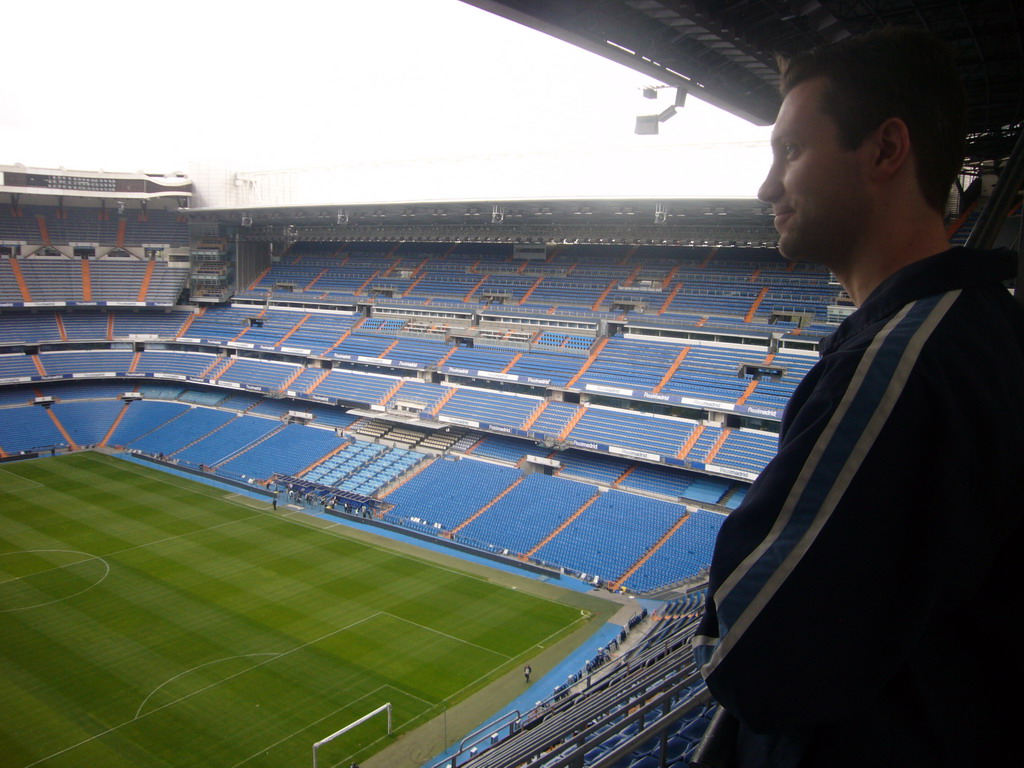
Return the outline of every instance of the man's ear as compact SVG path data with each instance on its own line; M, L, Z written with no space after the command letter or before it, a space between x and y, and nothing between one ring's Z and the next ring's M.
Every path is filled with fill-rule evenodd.
M878 180L884 180L892 177L907 165L911 156L911 144L908 127L901 118L892 117L885 120L867 139L870 144L872 166L870 172Z

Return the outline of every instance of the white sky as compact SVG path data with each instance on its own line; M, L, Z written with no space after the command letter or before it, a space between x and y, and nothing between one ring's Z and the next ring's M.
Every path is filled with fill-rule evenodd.
M0 163L87 170L170 172L211 164L244 171L330 167L332 172L301 175L300 202L541 197L753 197L769 162L768 128L759 128L693 98L652 137L633 134L635 116L659 112L671 103L672 89L663 89L655 102L641 97L640 88L657 83L649 77L548 36L454 0L250 0L109 1L51 0L8 4L4 11L6 76L0 90Z

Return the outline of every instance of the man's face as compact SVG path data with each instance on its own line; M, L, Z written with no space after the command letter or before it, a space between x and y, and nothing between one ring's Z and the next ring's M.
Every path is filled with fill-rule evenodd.
M779 237L779 251L787 260L820 262L840 271L849 260L863 237L869 200L863 176L861 154L856 150L846 150L840 143L838 130L832 118L823 112L822 103L825 81L820 78L798 84L785 97L772 133L773 164L758 192L759 199L772 204Z

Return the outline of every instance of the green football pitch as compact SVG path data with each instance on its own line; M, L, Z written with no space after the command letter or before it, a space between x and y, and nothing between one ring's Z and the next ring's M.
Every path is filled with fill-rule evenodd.
M575 605L498 583L480 575L383 546L306 516L271 514L267 505L131 462L92 452L0 465L0 764L6 768L137 767L284 767L312 765L311 744L386 703L391 703L394 731L389 737L381 714L322 748L319 765L348 765L387 747L399 734L423 724L595 617Z

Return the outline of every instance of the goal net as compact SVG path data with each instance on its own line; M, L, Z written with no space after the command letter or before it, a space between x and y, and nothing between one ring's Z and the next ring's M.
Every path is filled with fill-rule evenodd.
M326 737L314 743L312 747L313 764L313 768L318 768L318 750L325 745L382 712L386 712L387 718L387 734L390 735L392 730L392 704L388 702L367 714Z

